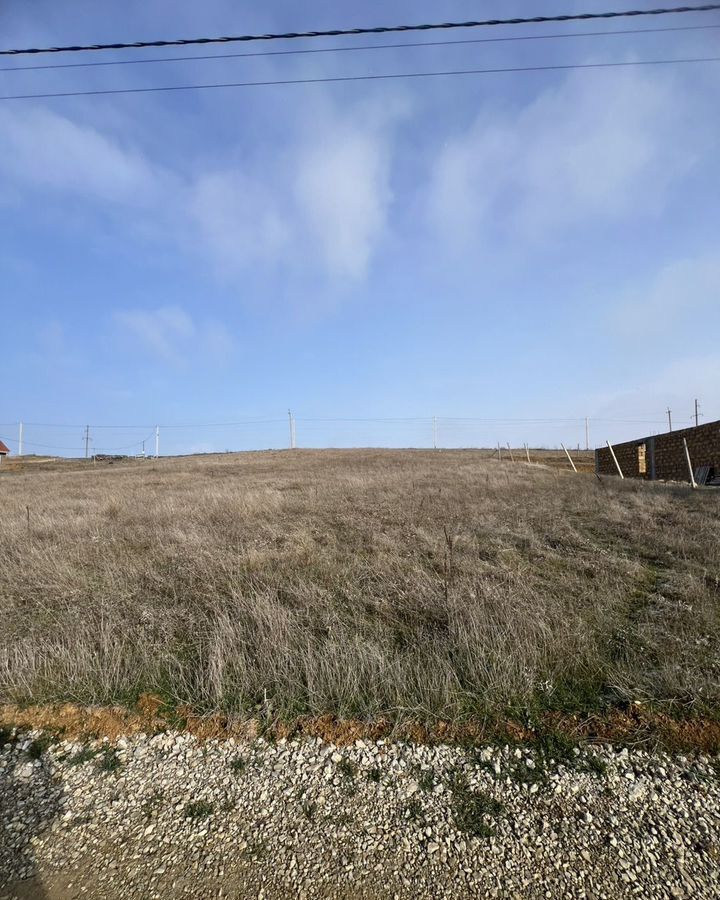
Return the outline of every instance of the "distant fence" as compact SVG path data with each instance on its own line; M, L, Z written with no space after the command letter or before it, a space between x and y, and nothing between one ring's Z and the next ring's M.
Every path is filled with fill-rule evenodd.
M691 481L687 455L695 472L702 467L709 467L705 477L711 479L720 475L720 420L701 425L677 430L612 445L612 449L624 477L674 481ZM597 474L618 474L616 465L609 447L595 450L595 465Z

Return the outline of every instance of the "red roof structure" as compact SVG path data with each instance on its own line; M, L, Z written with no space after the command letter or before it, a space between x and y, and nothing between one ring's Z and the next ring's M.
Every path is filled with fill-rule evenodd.
M6 455L10 452L8 447L0 440L0 454L5 455Z

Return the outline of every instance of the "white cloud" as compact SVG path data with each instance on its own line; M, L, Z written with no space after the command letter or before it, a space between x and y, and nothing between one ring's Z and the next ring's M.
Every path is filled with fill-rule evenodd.
M300 156L294 181L294 194L301 224L307 228L312 242L316 241L329 270L340 275L361 276L366 270L373 252L383 235L392 196L389 185L389 147L379 135L346 127L334 130L303 150Z
M144 156L135 149L122 146L119 142L88 125L82 125L48 110L32 108L7 108L0 111L0 173L33 187L70 192L76 197L91 198L134 206L146 205L155 194L162 173L150 164Z
M0 194L9 203L22 201L21 190L44 190L48 207L56 197L65 216L68 197L72 196L75 209L111 216L127 232L154 242L169 243L200 256L224 277L234 277L253 265L360 279L364 275L385 234L392 197L389 184L393 126L405 112L399 104L362 104L351 110L340 110L325 101L317 104L310 124L304 119L287 123L287 140L240 154L210 170L181 161L176 171L154 162L137 147L95 127L38 107L0 110Z
M178 364L193 356L201 354L220 361L234 351L235 343L225 326L213 320L197 323L181 308L174 306L165 306L150 310L131 310L119 311L114 314L114 320L147 351L165 361Z
M190 231L187 237L192 241L194 229L198 233L203 249L223 272L232 275L247 265L260 262L269 263L277 260L292 249L292 226L272 186L263 182L258 172L253 175L237 170L226 170L200 176L189 191L188 210Z
M372 109L355 118L326 107L315 116L312 132L298 134L292 147L276 147L257 161L249 160L202 176L190 187L189 214L199 233L203 247L224 274L233 275L246 266L257 264L319 270L331 276L362 278L386 231L392 196L390 185L391 127L396 117L374 115Z
M703 148L697 146L697 136L684 127L691 112L682 92L670 81L659 76L627 71L594 73L585 71L568 75L560 85L547 90L521 108L485 106L467 131L452 137L441 150L433 172L428 207L429 221L451 243L465 244L501 234L537 241L563 228L612 220L630 214L641 217L661 211L668 185L688 171Z

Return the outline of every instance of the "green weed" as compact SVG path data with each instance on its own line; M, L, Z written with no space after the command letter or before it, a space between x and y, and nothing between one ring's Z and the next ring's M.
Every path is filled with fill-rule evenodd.
M247 767L247 763L243 756L236 756L230 763L230 768L232 772L238 775L245 771Z
M99 751L90 747L84 747L69 757L67 760L68 765L81 765L93 759L98 755Z
M29 756L33 759L40 759L53 743L57 741L56 736L48 732L44 732L32 741L26 751ZM2 742L0 737L0 744Z
M214 810L214 806L211 802L203 800L193 801L187 803L184 810L185 817L192 819L204 819L210 816Z
M99 756L97 763L98 768L102 771L107 772L116 771L122 764L120 759L116 752L113 748L108 747L103 750Z

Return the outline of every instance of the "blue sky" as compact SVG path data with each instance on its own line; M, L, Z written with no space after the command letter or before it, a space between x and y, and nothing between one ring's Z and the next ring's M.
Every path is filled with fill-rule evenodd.
M720 63L219 90L0 102L0 423L0 436L15 449L15 421L69 426L26 425L26 451L75 452L83 424L136 426L92 431L96 450L131 446L150 434L153 426L262 420L239 428L162 429L164 452L283 446L288 408L298 417L298 444L428 444L430 416L487 419L573 419L567 422L440 423L440 443L583 443L583 417L591 416L593 444L661 429L666 406L678 425L689 424L695 396L708 420L720 417L717 323L720 306L720 194L718 179ZM159 85L718 55L720 29L91 68L0 73L1 94ZM630 8L637 0L335 3L247 2L10 2L0 5L2 46L30 46ZM488 30L482 37L720 23L720 15L706 14L652 20ZM82 56L87 61L181 55L175 50ZM69 56L7 58L2 66L82 61ZM267 50L266 45L185 50L192 54ZM414 36L410 40L478 38L476 31ZM385 422L308 422L326 418L420 420ZM355 39L326 39L302 47L351 45ZM363 44L397 43L395 37L362 39ZM301 49L288 42L273 49Z

